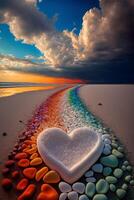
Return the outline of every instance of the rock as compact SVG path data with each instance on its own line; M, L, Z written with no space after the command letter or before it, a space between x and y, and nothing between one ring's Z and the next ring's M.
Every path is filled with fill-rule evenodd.
M19 171L15 170L17 171L13 171L12 174L11 174L13 179L17 179L20 175Z
M21 159L20 161L19 159L18 166L24 168L28 167L30 162L29 161L28 159Z
M103 170L103 175L106 176L110 175L112 173L112 169L109 167L105 167Z
M30 184L25 190L18 198L17 200L31 199L36 189L36 186L34 184Z
M29 179L33 179L34 178L37 171L37 169L33 167L29 167L31 168L27 168L23 170L23 173L25 177Z
M91 169L89 172L88 170L85 174L84 173L85 177L90 177L94 175L94 173Z
M115 149L113 149L112 152L112 154L119 158L123 158L124 157L123 153L122 153Z
M10 190L12 187L12 183L11 179L7 178L5 178L3 179L1 184L4 189L6 190Z
M123 173L122 169L118 168L116 168L113 173L114 176L118 178L122 178L120 177L124 174Z
M13 160L9 160L5 162L5 166L8 167L10 167L14 165L15 161Z
M41 187L41 193L38 195L37 200L58 200L59 198L59 196L57 192L51 185L47 184L43 184Z
M125 178L126 183L127 182L130 182L132 178L132 176L131 175L127 175Z
M86 187L85 192L88 197L93 197L93 196L95 193L96 187L95 189L95 184L90 182L88 183L87 183Z
M55 171L52 170L50 171L45 175L43 179L45 183L58 183L60 181L60 177L58 173Z
M40 181L43 177L48 171L48 167L44 167L39 170L37 172L35 177L36 181Z
M80 195L79 198L79 200L89 200L89 198L84 194L85 195Z
M96 164L94 165L93 165L92 169L93 171L98 173L102 173L103 169L103 165L101 164Z
M110 190L113 192L117 191L116 190L116 186L114 184L110 184Z
M119 198L119 199L123 199L125 197L126 193L126 191L122 189L117 189L116 194Z
M41 164L42 164L42 159L39 157L38 157L34 158L34 159L30 161L30 165L33 166L37 166Z
M109 189L109 185L107 181L103 179L100 179L96 184L96 190L98 193L103 194L107 193Z
M20 180L16 187L16 188L18 191L22 191L27 187L29 182L28 179L24 178Z
M118 166L118 160L116 156L114 155L108 155L110 156L102 157L100 160L100 162L105 166L111 167L114 168Z
M78 200L78 193L74 191L70 192L68 194L68 199L71 200Z
M71 192L72 189L70 184L69 184L65 182L60 182L59 184L59 188L62 193L66 193Z
M94 200L108 200L107 196L103 194L96 194L93 199Z
M15 159L18 160L27 158L29 156L25 153L18 153L15 155Z
M84 183L78 182L77 182L72 185L72 189L80 194L83 194L85 190L85 186Z
M107 176L106 179L107 182L111 184L113 184L117 183L117 178L113 176Z
M59 200L66 200L68 195L67 193L61 193L59 197Z
M122 188L123 190L127 190L128 189L128 185L124 183L122 186Z
M94 177L88 177L90 178L86 178L86 182L92 182L92 183L96 182L96 178Z

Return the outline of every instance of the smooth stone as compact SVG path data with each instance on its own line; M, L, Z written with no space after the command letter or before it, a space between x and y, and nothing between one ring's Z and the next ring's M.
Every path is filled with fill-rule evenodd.
M34 178L37 171L37 169L33 167L29 168L25 168L23 171L24 176L29 179L33 179Z
M96 194L93 199L94 200L108 200L107 196L103 194Z
M104 140L104 143L109 144L111 144L111 140L107 138Z
M111 154L111 149L110 149L106 147L104 147L103 152L104 155L108 155Z
M132 171L132 167L129 165L126 167L127 171Z
M16 188L18 191L22 191L27 187L29 182L28 179L24 178L20 180L16 187Z
M128 182L130 182L132 178L132 177L133 176L129 175L125 177L125 181Z
M12 180L8 178L4 178L1 183L2 187L6 190L10 190L11 189L13 185L12 184Z
M110 190L113 192L117 191L116 190L116 186L114 184L110 184Z
M39 169L37 172L35 177L36 181L40 181L43 177L48 171L48 168L46 167L42 167L44 168Z
M59 200L66 200L68 195L67 193L61 193L59 197Z
M100 161L103 165L114 168L118 166L118 160L116 156L114 155L108 155L110 156L102 157L100 160Z
M57 171L65 181L69 183L73 183L79 179L98 159L100 156L103 150L103 146L104 146L101 136L101 134L86 127L81 127L83 128L78 128L72 131L71 133L67 134L62 129L58 128L49 128L42 131L37 138L37 144L38 150L42 158L47 165L51 168Z
M118 148L118 144L113 142L112 141L112 145L114 148Z
M46 174L45 175L43 179L44 182L47 183L58 183L60 180L60 176L59 175L56 171L52 170L50 171Z
M128 167L129 163L128 161L124 161L123 163L126 167L127 165Z
M124 148L122 147L118 147L118 151L123 152L124 152Z
M116 194L119 198L119 199L123 199L125 197L126 193L126 191L122 189L117 189Z
M119 158L123 158L124 157L123 153L122 153L115 149L113 149L112 152L112 154Z
M13 160L7 160L5 163L6 168L7 167L10 167L14 165L15 161Z
M96 190L98 193L103 194L107 193L109 189L109 185L107 181L103 179L100 179L96 184Z
M88 177L90 178L86 178L86 182L92 182L92 183L96 182L96 178L94 177Z
M84 194L84 195L79 196L79 200L89 200L89 197L88 199L87 195Z
M78 200L78 193L74 191L70 192L68 194L68 199L71 200Z
M122 186L122 189L127 190L128 189L128 185L124 183Z
M19 159L18 165L19 167L23 167L24 168L28 167L30 163L28 159L21 159L20 161Z
M122 178L120 177L124 174L123 173L122 169L118 168L116 168L113 173L113 175L117 178Z
M89 177L93 176L94 174L95 173L91 170L89 171L88 171L83 175L88 178Z
M51 185L47 184L43 184L41 187L41 192L43 192L39 194L41 195L37 197L37 200L43 200L41 199L48 200L58 200L59 198L59 196L57 192ZM42 195L42 199L41 197Z
M110 136L109 134L105 134L103 135L102 136L103 141L104 140L111 137Z
M106 179L107 182L111 184L113 184L117 183L117 178L113 176L107 176Z
M127 169L125 165L122 165L121 169L124 171L126 171L126 169Z
M84 183L78 182L77 182L72 185L72 189L80 194L83 194L85 190L85 186Z
M93 196L95 193L96 188L94 183L88 182L90 183L87 183L86 187L85 192L88 197L93 197Z
M18 160L27 158L29 156L25 153L18 153L15 155L15 159Z
M32 161L31 159L30 165L33 166L37 166L41 164L42 164L42 159L39 157L34 158Z
M103 170L103 175L106 176L110 175L112 173L112 169L109 167L105 167Z
M15 170L16 171L13 171L11 175L13 179L18 179L18 178L20 175L19 171Z
M93 171L98 173L102 173L103 169L103 165L101 164L96 164L94 165L93 165L92 169Z
M112 148L110 144L106 144L104 145L107 149L108 147L111 151Z
M130 183L130 185L134 186L134 180L131 180Z
M66 193L71 192L72 188L70 187L72 186L65 182L60 182L59 184L59 188L62 193Z

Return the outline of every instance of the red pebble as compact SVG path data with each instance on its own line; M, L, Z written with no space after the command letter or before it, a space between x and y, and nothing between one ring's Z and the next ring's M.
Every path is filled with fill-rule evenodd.
M8 167L12 166L15 162L14 160L9 160L5 162L5 166Z
M27 168L23 170L23 174L27 177L25 178L32 179L33 179L37 171L37 169L32 167L31 168Z
M16 189L20 191L22 191L27 187L29 182L28 179L24 178L21 180L19 180L21 181L17 184Z
M31 198L33 195L35 191L36 187L34 184L30 184L23 193L19 196L17 200L23 200L30 199L31 200Z
M20 175L18 171L14 171L13 173L12 171L12 177L13 179L17 179L19 176Z
M10 170L8 169L10 168L4 168L2 171L3 176L4 175L8 174Z
M25 153L18 153L15 155L15 159L18 160L27 158L27 154Z
M2 187L6 190L10 190L12 187L12 183L11 179L5 178L2 180Z
M21 159L18 163L19 168L20 167L24 167L22 168L28 167L30 162L29 161L28 159Z

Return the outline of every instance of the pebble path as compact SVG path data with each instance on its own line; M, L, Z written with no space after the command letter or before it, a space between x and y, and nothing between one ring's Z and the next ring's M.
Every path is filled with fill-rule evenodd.
M95 116L85 105L80 98L79 93L80 86L71 88L67 88L55 93L46 100L34 113L32 119L28 121L26 129L23 133L20 134L12 152L8 155L8 159L5 164L2 173L3 175L2 186L5 191L14 190L18 200L32 199L41 200L109 200L114 200L125 199L130 189L134 190L134 180L132 168L125 155L124 148L117 139L111 129L105 126L102 121ZM89 127L96 130L101 133L104 144L103 153L95 164L76 182L71 185L63 181L57 172L52 170L44 163L37 150L36 140L39 133L44 129L50 127L57 127L61 128L69 134L73 129L84 126Z

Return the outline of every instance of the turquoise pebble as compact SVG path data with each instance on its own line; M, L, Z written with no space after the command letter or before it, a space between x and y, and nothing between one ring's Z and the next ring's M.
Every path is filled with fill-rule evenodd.
M128 186L128 185L124 183L122 186L122 189L127 190Z
M106 166L114 168L118 166L118 160L116 156L114 155L110 155L108 156L102 157L100 160L101 163Z
M113 176L107 176L106 179L107 182L111 184L113 184L117 183L117 178Z
M107 181L103 179L100 179L96 184L96 190L98 193L103 194L107 193L109 189L109 185Z
M110 190L113 192L117 191L116 190L116 186L114 184L110 184Z
M96 194L93 199L94 200L108 200L107 196L103 194Z
M88 183L87 183L86 187L85 192L88 197L93 197L93 196L95 193L95 184L90 182Z
M130 182L132 177L130 176L132 175L129 175L125 177L125 181L128 182Z
M116 193L119 198L119 199L123 199L125 197L126 193L126 191L122 189L117 189Z
M110 175L112 173L112 169L109 167L105 167L103 170L103 175L106 176Z
M123 153L122 153L115 149L113 149L112 152L112 154L119 158L123 158L124 157Z
M115 177L120 178L121 178L122 174L123 176L123 172L120 168L116 168L113 173Z

